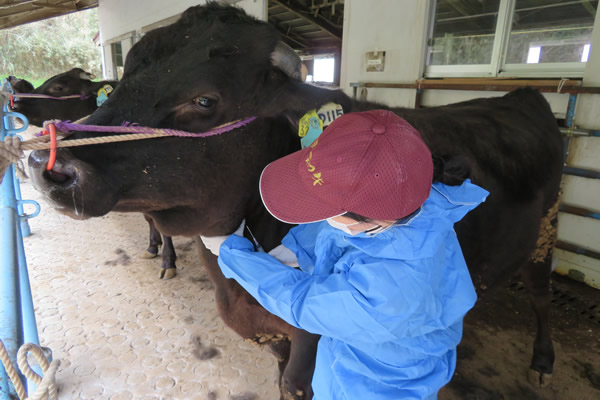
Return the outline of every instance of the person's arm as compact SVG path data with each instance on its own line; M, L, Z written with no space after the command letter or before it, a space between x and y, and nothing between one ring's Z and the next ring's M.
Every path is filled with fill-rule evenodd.
M247 239L233 235L221 246L219 264L225 276L234 279L256 299L263 307L292 325L310 332L344 340L359 340L381 342L392 340L408 332L415 319L425 318L419 316L419 311L429 307L423 304L424 296L428 291L423 283L410 276L399 279L388 279L385 267L380 276L369 276L378 267L382 267L381 262L375 264L358 266L360 271L325 275L311 275L299 270L289 268L267 254L253 252L253 246ZM382 315L384 319L390 317L395 320L395 324L383 326L381 322ZM406 326L397 325L398 317L406 322Z
M312 223L299 225L291 229L283 239L282 244L296 255L298 263L303 270L312 270L316 262L315 251L316 242L319 235L323 228L323 223Z

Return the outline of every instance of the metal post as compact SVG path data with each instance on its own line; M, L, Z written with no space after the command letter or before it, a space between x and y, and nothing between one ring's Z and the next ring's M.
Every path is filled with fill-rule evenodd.
M16 229L18 222L17 218L16 201L14 197L14 183L13 178L14 168L11 164L7 171L0 188L0 247L2 251L0 258L0 305L0 337L4 343L12 363L16 366L16 358L18 347L23 338L21 312L21 307L19 283L18 253L17 248L18 242ZM5 400L17 397L13 387L9 383L4 368L0 368L0 399ZM5 135L2 131L2 140Z
M573 128L573 123L575 115L575 111L577 99L577 94L573 93L569 95L569 98L566 119L566 124L567 128Z

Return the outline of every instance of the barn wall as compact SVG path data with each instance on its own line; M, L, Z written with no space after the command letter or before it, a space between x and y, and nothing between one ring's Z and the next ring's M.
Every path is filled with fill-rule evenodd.
M425 36L425 22L428 12L428 2L419 0L379 0L372 2L357 0L345 0L345 9L342 54L341 88L352 96L352 89L348 87L351 82L367 81L372 82L402 82L415 81L421 73ZM414 102L415 90L369 89L368 96L369 100L377 101L395 106L412 106ZM367 72L365 52L385 51L385 68L383 72Z
M596 219L580 217L565 214L559 215L559 239L578 244L585 248L600 252L600 219L597 219L600 214L600 179L594 179L568 176L563 179L563 202L588 209L596 214ZM558 272L580 279L593 286L600 288L600 260L561 250L557 252L559 259ZM590 137L571 138L569 148L568 165L600 172L600 136ZM576 126L587 129L600 130L600 95L579 95L574 122ZM584 86L600 86L600 18L597 12L594 27L590 57L587 63L583 81Z
M422 76L425 62L425 51L429 13L429 0L378 0L371 2L356 0L345 0L344 38L342 56L341 88L351 95L353 91L349 84L355 82L413 82ZM559 219L559 239L600 253L600 220L560 212ZM563 183L563 202L600 213L600 180L594 179L565 176ZM600 288L600 260L560 250L556 252L559 258L558 271L584 281L591 285ZM600 137L571 138L568 165L583 168L600 171ZM600 130L600 95L579 95L574 124L583 128ZM442 105L475 98L501 96L501 92L434 91L425 90L421 103L426 106ZM415 90L368 88L367 99L397 106L414 107ZM587 63L583 82L584 86L600 86L600 16L595 21L590 57ZM385 68L384 72L367 72L365 53L369 51L386 51ZM557 118L565 118L569 95L548 93L544 95L549 102Z
M114 55L111 47L112 43L122 43L123 61L132 46L146 31L173 23L179 15L191 6L205 4L206 0L170 0L167 7L163 0L137 0L133 1L111 0L99 0L99 8L98 13L100 32L100 39L103 49L103 73L104 79L119 79L114 59ZM222 1L237 5L250 14L262 20L267 20L267 0L226 0Z
M126 1L118 0L99 0L99 18L101 37L101 42L104 43L118 37L126 34L130 32L139 30L143 27L173 16L181 13L192 6L206 3L206 0L171 0L167 3L163 0ZM264 20L266 19L266 0L233 0L228 3L235 3L239 6L245 9L248 13Z

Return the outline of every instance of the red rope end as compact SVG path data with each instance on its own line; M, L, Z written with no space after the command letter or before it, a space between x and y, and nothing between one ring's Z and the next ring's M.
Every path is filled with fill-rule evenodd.
M50 122L47 126L49 133L45 128L42 134L46 135L50 134L50 143L51 141L50 152L48 162L46 169L48 171L52 170L56 161L57 143L56 129L54 124Z

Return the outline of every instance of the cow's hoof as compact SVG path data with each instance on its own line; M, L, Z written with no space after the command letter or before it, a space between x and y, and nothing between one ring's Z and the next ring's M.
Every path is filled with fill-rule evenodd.
M146 259L151 259L157 257L158 253L152 253L147 250L140 254L140 256L141 258Z
M169 268L167 269L161 268L159 276L160 278L166 280L174 278L176 275L176 269L174 268Z
M529 368L528 375L528 379L531 385L535 387L540 388L545 387L551 384L552 378L552 374L540 372Z
M305 393L303 390L297 389L292 392L287 390L284 387L281 394L281 398L284 400L304 400L305 398Z

